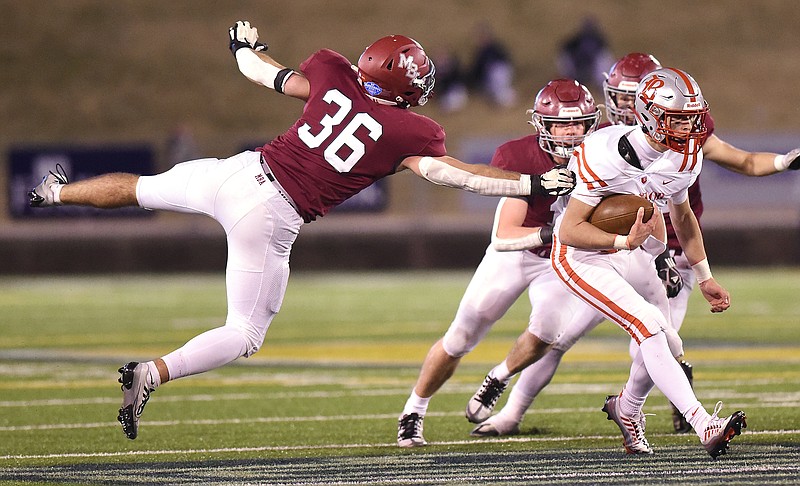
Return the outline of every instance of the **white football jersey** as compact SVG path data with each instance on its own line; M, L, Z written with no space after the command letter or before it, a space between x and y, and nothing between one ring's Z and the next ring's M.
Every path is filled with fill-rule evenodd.
M559 198L553 208L559 216L566 206L569 197L573 197L591 206L596 206L604 196L615 194L633 194L650 200L663 214L668 212L668 200L680 204L688 198L688 189L698 176L702 167L702 149L693 155L686 155L670 150L659 152L649 145L641 128L621 125L614 125L599 130L589 135L571 157L568 167L575 172L577 179L576 187L569 196ZM624 158L620 149L620 140L623 136L627 137L636 154L641 167L637 167Z

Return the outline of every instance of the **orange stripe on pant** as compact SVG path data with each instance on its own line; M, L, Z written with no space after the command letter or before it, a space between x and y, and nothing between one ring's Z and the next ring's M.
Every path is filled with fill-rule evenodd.
M645 324L632 313L624 309L601 291L584 280L570 264L567 257L568 249L567 245L561 244L557 237L554 237L554 248L551 254L552 265L558 277L572 292L625 330L638 344L653 335L647 328Z

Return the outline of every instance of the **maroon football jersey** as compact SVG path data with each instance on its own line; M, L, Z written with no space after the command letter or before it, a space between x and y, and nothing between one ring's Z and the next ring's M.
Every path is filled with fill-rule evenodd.
M446 156L444 129L439 124L428 118L405 109L376 103L365 94L349 61L338 53L325 49L312 55L299 67L310 83L310 93L301 117L289 130L257 150L261 151L275 177L295 203L304 221L309 222L326 214L329 210L378 180L394 173L402 160L409 156Z
M502 169L534 175L540 175L554 168L555 164L551 156L540 147L538 140L538 135L528 135L505 143L496 149L490 164L491 165ZM530 195L525 197L528 201L527 213L523 225L527 227L538 227L552 224L553 213L550 207L556 200L556 196L536 195ZM546 247L550 242L545 242Z

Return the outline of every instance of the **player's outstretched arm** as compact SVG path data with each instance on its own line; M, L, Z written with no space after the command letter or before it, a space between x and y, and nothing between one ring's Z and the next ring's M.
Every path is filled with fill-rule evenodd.
M740 149L720 139L716 135L712 135L703 146L704 157L729 170L748 176L764 176L787 170L800 170L800 149L795 149L786 154L781 154L762 152L749 152Z
M276 62L273 58L264 52L269 48L265 43L259 42L257 28L250 26L249 21L237 21L229 30L229 46L237 62L239 69L246 78L255 83L274 90L280 93L306 101L309 95L310 87L307 79L301 74Z
M410 169L416 174L435 184L462 189L484 195L501 196L525 196L533 194L562 195L571 192L575 184L575 174L566 168L555 168L545 174L533 176L500 169L492 166L480 164L469 164L449 156L433 157L412 156L403 160L397 170Z

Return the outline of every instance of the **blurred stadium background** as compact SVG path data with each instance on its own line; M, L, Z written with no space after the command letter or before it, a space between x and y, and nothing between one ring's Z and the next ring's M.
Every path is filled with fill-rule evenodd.
M0 0L1 111L0 151L0 227L0 273L139 271L204 271L224 268L225 245L222 231L208 218L167 214L131 217L130 213L85 214L58 218L24 213L24 190L36 181L19 177L20 164L46 164L88 149L101 154L95 164L102 172L120 170L119 158L102 156L121 149L149 154L153 172L169 168L168 141L178 128L192 132L201 156L225 157L260 144L289 127L301 113L301 104L254 86L240 75L226 46L227 28L237 19L250 19L278 61L296 68L311 52L327 46L355 61L365 46L382 35L401 32L420 41L435 61L438 53L451 51L466 65L475 51L477 25L487 21L509 50L516 69L517 103L503 109L473 95L464 110L446 113L435 100L419 110L445 126L452 155L473 162L488 161L497 144L530 133L525 112L539 87L558 74L555 61L559 46L590 15L598 21L616 58L634 50L653 53L666 65L680 66L696 77L709 101L719 137L747 150L785 152L800 145L800 96L794 86L800 77L800 49L796 37L797 3L788 1L637 1L633 0L459 1L241 1L233 3L207 0L173 2L66 0L46 2ZM385 203L373 212L338 211L304 228L293 253L293 268L467 268L476 266L486 244L496 201L434 186L403 173L385 180ZM800 174L792 172L755 180L726 172L710 163L703 170L707 212L703 220L711 263L730 265L797 265L800 261Z

